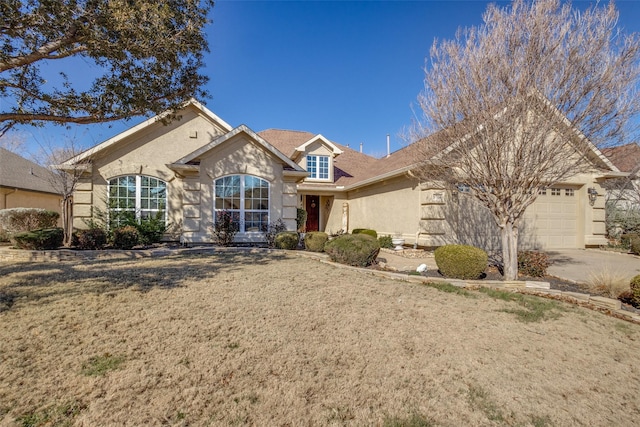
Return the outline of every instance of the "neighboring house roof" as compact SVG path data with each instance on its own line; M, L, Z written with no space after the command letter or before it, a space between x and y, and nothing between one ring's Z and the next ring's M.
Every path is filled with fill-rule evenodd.
M631 143L625 145L603 149L602 151L621 172L631 172L640 168L640 145L637 143Z
M49 181L50 172L45 168L10 151L0 147L0 187L14 188L55 194L59 194Z

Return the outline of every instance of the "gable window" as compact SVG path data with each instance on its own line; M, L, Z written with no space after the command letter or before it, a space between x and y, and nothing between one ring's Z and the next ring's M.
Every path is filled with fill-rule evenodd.
M243 175L234 175L220 178L214 181L214 209L217 218L217 212L227 211L231 213L233 221L237 223L239 232L250 232L255 231L266 232L269 221L269 183L265 180L253 176Z
M309 174L309 178L314 179L329 180L329 157L320 155L307 155L307 170Z
M166 182L156 178L140 175L129 175L112 179L108 181L108 202L109 210L117 215L128 212L138 220L157 216L160 212L166 213L167 200L166 191Z

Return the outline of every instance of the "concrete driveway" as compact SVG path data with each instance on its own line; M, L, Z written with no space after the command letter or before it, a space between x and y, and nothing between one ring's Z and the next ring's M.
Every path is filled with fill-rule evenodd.
M630 280L634 276L640 274L640 257L626 254L595 249L565 249L547 251L553 264L548 269L548 274L576 283L588 283L591 274L607 269L613 273L618 274ZM400 271L414 271L419 264L426 263L429 269L438 269L433 256L426 258L407 258L388 252L380 252L378 259L385 262L388 266L393 267Z
M595 249L565 249L557 250L547 251L553 264L548 269L548 274L575 282L580 283L584 283L588 282L590 275L607 269L614 274L628 278L629 280L636 275L640 274L640 257L627 254L620 253Z

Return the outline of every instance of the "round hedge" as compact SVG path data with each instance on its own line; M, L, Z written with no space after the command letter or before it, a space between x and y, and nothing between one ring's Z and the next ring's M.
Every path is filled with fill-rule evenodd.
M328 240L328 234L324 232L306 232L304 239L305 250L313 252L323 252L325 244Z
M332 261L348 265L362 267L366 267L372 264L375 260L380 250L380 246L377 239L367 234L346 234L338 237L330 241L325 245L324 249Z
M379 237L378 236L376 231L371 229L357 228L352 230L352 234L364 234L369 235L375 238Z
M293 250L297 248L299 241L299 236L297 232L291 231L279 232L275 237L274 244L277 249L282 249Z
M483 250L469 245L446 245L436 249L434 253L436 263L441 274L446 277L460 279L478 279L487 267L488 261L487 253Z

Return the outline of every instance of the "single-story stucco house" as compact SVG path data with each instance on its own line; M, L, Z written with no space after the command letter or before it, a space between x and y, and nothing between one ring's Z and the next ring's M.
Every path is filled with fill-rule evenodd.
M306 231L320 230L330 233L357 228L372 228L382 235L401 235L408 244L432 247L453 242L465 242L493 249L499 243L497 227L464 192L446 190L430 182L420 182L411 172L418 160L412 145L378 159L334 142L319 134L296 131L271 129L255 132L243 124L234 128L194 99L180 112L181 120L164 125L154 117L64 162L63 168L81 168L85 171L74 195L74 226L82 229L97 210L105 211L108 205L133 211L141 217L164 211L167 223L173 226L172 238L188 242L211 242L210 228L218 210L232 211L240 222L239 242L255 242L264 240L263 232L269 223L282 219L290 230L296 229L296 211L299 206L307 211ZM589 170L541 193L537 201L528 208L520 240L522 246L541 249L574 248L606 244L603 179L620 172L597 148L592 147L579 157L589 164Z
M54 211L60 213L62 196L51 183L51 174L47 169L15 153L0 147L0 209L19 208L40 208Z

